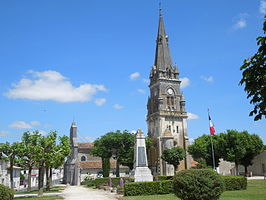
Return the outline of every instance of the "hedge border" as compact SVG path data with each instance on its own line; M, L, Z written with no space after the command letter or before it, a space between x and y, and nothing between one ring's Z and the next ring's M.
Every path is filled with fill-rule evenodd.
M241 190L246 190L247 188L247 179L246 177L236 176L221 176L223 180L225 185L225 189L226 191Z

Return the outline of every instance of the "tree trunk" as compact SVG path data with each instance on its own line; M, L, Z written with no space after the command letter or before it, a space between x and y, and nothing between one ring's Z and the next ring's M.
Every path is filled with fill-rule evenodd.
M245 170L245 175L247 178L248 174L248 166L244 166Z
M44 169L45 169L43 165L42 164L39 168L39 172L38 183L38 196L42 196L43 194L44 179Z
M116 177L119 177L120 176L119 163L118 159L116 159Z
M238 163L235 163L236 171L236 176L240 175L239 174L238 167Z
M46 177L46 190L49 191L50 190L49 179L49 167L45 167Z
M28 186L27 191L30 192L31 190L31 179L32 167L29 167L28 178Z
M11 189L13 190L14 189L14 185L13 172L14 159L12 157L10 160L10 179Z
M52 172L52 168L50 168L49 179L49 191L52 186L52 177L53 173Z

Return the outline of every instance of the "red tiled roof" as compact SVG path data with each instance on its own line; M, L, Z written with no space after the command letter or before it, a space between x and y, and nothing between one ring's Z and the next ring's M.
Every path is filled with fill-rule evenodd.
M80 161L79 163L78 161L78 165L83 169L102 168L102 162L100 161ZM110 168L116 168L116 161L110 161ZM129 167L125 166L120 165L120 168L127 168Z
M191 167L195 167L198 163L197 161L193 160L191 162Z
M87 142L89 143L83 143L79 142L78 144L78 148L83 149L90 149L94 147L94 143L90 142L92 143Z

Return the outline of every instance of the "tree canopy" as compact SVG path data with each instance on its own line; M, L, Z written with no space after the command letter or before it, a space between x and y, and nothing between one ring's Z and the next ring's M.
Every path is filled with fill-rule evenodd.
M245 59L243 65L239 68L244 71L242 73L242 78L240 81L240 85L244 85L244 89L247 93L247 98L251 98L250 103L254 105L254 109L250 112L249 116L255 116L254 119L256 121L262 119L263 116L266 117L266 62L265 64L266 58L266 37L264 36L259 36L261 37L257 37L257 44L259 47L257 53L256 53L251 57L249 59ZM263 27L264 35L266 31L266 16L265 14Z
M179 147L172 147L174 148L167 149L163 151L161 158L169 164L175 165L174 166L176 172L178 166L182 160L183 160L185 156L185 152L183 148Z

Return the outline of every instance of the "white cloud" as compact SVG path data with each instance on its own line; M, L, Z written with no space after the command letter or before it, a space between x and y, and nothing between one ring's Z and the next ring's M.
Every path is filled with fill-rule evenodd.
M95 104L98 106L102 106L106 101L106 99L104 98L100 98L95 100Z
M130 133L135 134L137 131L138 130L131 130Z
M266 1L262 0L260 2L260 8L259 6L260 13L265 14L266 12Z
M140 73L139 72L135 72L135 73L130 74L130 79L133 80L137 79L140 75Z
M242 13L238 15L234 20L235 24L234 22L233 28L237 30L238 29L245 28L247 26L247 22L246 18L247 19L249 15L246 13Z
M189 144L193 144L195 140L193 138L189 138Z
M33 121L29 123L33 126L39 126L40 124L41 123L37 121Z
M118 104L115 104L114 107L116 109L122 109L124 107Z
M180 84L181 89L188 87L190 84L190 80L186 77L182 78L180 78L181 84L181 86Z
M188 120L199 119L199 116L195 114L187 112L189 113L187 113L188 116Z
M83 84L78 87L74 87L70 81L65 77L58 72L50 70L48 71L39 72L33 71L28 71L33 77L30 79L25 78L21 79L17 84L13 84L13 88L8 91L5 95L10 98L15 99L44 100L51 100L59 102L83 102L90 101L93 96L99 91L106 91L106 89L103 85Z
M14 122L8 126L15 129L31 129L32 128L31 124L27 123L23 121L15 121L17 122Z
M141 93L145 93L145 90L141 89L138 89L137 92Z
M207 77L203 76L201 76L201 80L202 79L207 82L213 82L213 80L214 80L212 76Z
M7 131L3 130L5 131L0 131L0 136L5 136L10 133L8 132L10 131Z

